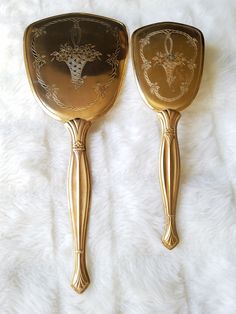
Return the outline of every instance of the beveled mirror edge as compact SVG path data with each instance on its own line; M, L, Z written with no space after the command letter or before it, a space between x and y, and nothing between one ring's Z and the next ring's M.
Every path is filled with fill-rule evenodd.
M132 33L130 42L131 50L132 63L133 67L133 71L137 87L140 94L143 100L147 106L151 109L156 112L160 112L165 109L162 109L158 110L155 108L150 104L145 96L143 91L140 86L137 74L135 68L135 59L134 55L135 51L134 44L136 34L141 31L147 28L157 25L164 25L166 24L177 25L194 29L199 35L203 49L202 50L200 69L198 79L198 86L195 90L192 97L191 96L191 101L189 105L185 105L175 110L180 111L184 110L187 107L193 102L200 88L203 71L205 55L205 43L204 36L201 30L197 28L194 26L182 23L170 21L165 21L163 22L159 22L146 25L141 27L137 29Z
M111 108L117 101L117 97L120 93L122 87L125 74L127 68L127 64L129 52L129 34L126 25L120 21L109 17L89 13L79 12L69 12L71 13L66 13L48 17L43 19L38 20L32 23L27 26L24 32L23 39L23 54L26 73L30 86L30 87L35 99L40 106L48 115L57 120L65 123L69 121L69 119L67 120L62 119L58 116L44 104L43 100L38 96L36 92L29 72L28 59L28 53L26 47L28 33L31 28L41 22L48 21L52 19L63 17L67 16L67 17L76 15L80 15L90 17L95 17L104 19L108 21L112 21L121 27L125 35L126 43L126 52L124 60L124 64L122 69L122 73L118 87L115 95L114 96L115 101L111 104L106 107L93 119L89 119L88 121L93 121L108 112Z

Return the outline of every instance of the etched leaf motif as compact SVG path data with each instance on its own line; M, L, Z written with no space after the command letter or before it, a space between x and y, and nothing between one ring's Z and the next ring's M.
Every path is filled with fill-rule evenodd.
M35 28L32 30L32 34L33 32L36 39L37 38L41 36L42 35L46 34L46 31L42 28Z
M117 68L119 64L119 62L117 58L117 54L118 53L114 52L111 54L106 55L108 56L108 59L105 61L112 66L112 67Z
M145 61L142 65L142 69L146 71L150 69L151 67L151 62L149 61Z
M33 63L33 64L35 68L39 67L40 68L44 65L46 64L46 56L44 55L40 55L38 54L35 58L34 62Z
M149 44L150 42L148 37L146 37L141 39L140 39L139 43L142 45L144 45L144 46Z
M152 94L160 93L159 92L159 88L160 88L156 82L154 83L150 86L150 90Z

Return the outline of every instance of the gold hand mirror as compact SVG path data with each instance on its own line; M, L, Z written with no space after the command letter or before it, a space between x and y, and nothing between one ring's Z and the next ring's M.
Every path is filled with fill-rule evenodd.
M204 39L201 31L191 26L170 22L163 22L145 26L135 31L132 36L132 49L133 63L140 92L144 100L152 109L156 111L161 122L162 128L162 139L160 153L160 165L159 170L161 187L165 209L166 226L162 240L163 244L169 249L173 248L178 244L179 240L177 232L175 219L176 215L176 204L179 185L180 169L180 159L177 135L177 124L180 117L180 111L189 106L195 97L199 88L203 69L204 49Z
M74 271L71 286L79 293L83 292L88 286L90 281L86 265L86 238L90 201L90 194L91 188L89 170L86 154L86 135L92 122L111 108L117 96L122 81L128 46L127 34L125 26L116 20L89 14L72 13L48 18L35 22L27 27L24 37L24 53L27 72L32 89L44 110L51 116L65 123L71 135L72 141L72 150L68 176L68 194L75 249L74 254L75 258Z

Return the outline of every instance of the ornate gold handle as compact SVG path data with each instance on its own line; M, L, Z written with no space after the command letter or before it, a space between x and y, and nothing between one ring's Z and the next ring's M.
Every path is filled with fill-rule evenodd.
M169 249L172 249L178 244L179 240L176 228L176 205L179 185L180 169L180 158L178 142L177 135L177 126L180 116L181 116L179 112L174 110L164 110L158 113L162 126L162 140L160 154L160 181L162 193L165 209L165 216L166 222L165 231L162 240L163 244Z
M88 287L90 281L86 265L86 236L88 220L90 197L90 189L91 191L89 169L86 153L86 138L87 132L91 124L91 122L79 119L74 119L65 124L70 132L72 140L72 150L68 176L68 195L74 241L74 249L75 247L74 255L75 261L74 268L74 272L71 284L72 287L76 292L81 293Z

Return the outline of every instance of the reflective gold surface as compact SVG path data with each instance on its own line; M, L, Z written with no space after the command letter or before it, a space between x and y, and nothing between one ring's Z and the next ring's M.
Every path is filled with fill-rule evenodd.
M85 247L90 197L90 182L89 169L86 154L86 135L92 121L106 112L113 105L119 91L123 77L128 47L127 31L123 24L115 20L91 14L72 13L57 16L38 21L32 24L26 29L24 37L24 56L28 77L33 91L42 107L49 115L64 122L70 132L72 140L72 148L71 159L68 176L68 194L74 238L75 252L75 265L72 286L79 293L83 292L89 284L89 278L86 264Z
M133 63L140 92L145 101L153 110L157 111L162 125L162 140L160 154L160 181L165 209L166 223L165 231L162 239L163 243L168 249L172 249L178 244L179 240L177 232L175 219L176 215L176 207L179 184L180 170L180 160L177 136L177 124L180 117L179 111L184 109L191 104L198 91L202 75L204 55L204 39L202 34L197 28L182 24L170 22L163 22L142 27L134 32L132 36L132 51Z

